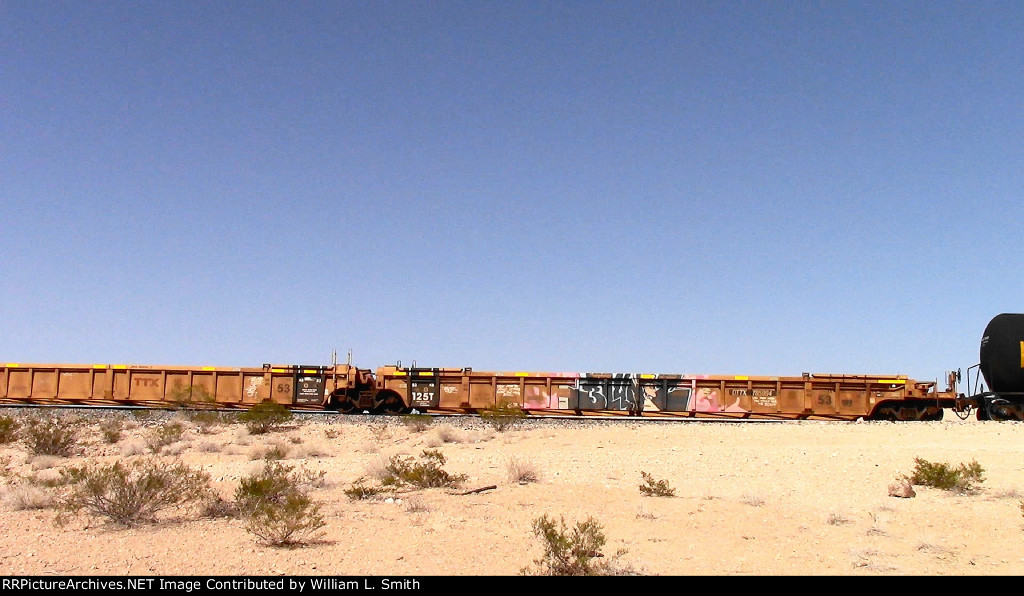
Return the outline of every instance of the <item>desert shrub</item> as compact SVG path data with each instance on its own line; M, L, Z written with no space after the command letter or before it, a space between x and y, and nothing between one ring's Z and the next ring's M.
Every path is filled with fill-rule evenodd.
M409 485L419 488L448 487L458 486L466 479L465 475L452 474L443 469L446 459L440 451L427 449L423 451L419 462L415 462L410 456L394 455L385 466L382 482L383 486L394 486Z
M433 422L433 418L426 414L407 414L402 416L402 423L412 432L417 433L426 431L430 427Z
M146 422L150 420L154 417L154 411L147 408L139 408L131 410L131 414L134 419L138 422Z
M284 446L275 444L255 452L253 459L261 459L269 461L280 461L288 458L288 451Z
M100 464L87 464L83 466L66 468L60 472L68 489L58 503L63 513L76 514L83 510L88 514L107 518L116 523L125 526L132 526L155 519L156 514L165 509L202 501L209 493L209 476L204 472L192 469L182 463L146 458L125 463L118 461L108 465Z
M585 521L579 522L570 531L563 518L557 522L546 515L533 521L533 532L542 542L544 549L542 557L534 561L537 574L552 576L575 576L616 575L625 572L617 567L617 561L626 551L620 551L610 560L602 560L605 556L600 552L606 543L602 526L592 518L588 517ZM530 569L524 569L523 573L530 573Z
M188 410L185 414L188 421L196 425L197 430L203 434L211 433L214 427L223 423L223 414L213 410L200 409L198 410Z
M245 424L250 434L258 435L274 431L292 419L292 413L285 406L270 400L259 403L238 415L238 419Z
M670 497L675 496L675 491L666 480L656 480L653 476L643 470L641 474L643 482L639 486L639 490L643 495L648 496Z
M210 391L203 387L194 385L186 386L180 383L174 385L168 392L167 399L172 402L179 408L183 409L202 410L211 410L217 407L215 397Z
M118 418L104 419L99 426L101 436L104 442L108 444L114 444L121 440L123 433L123 421Z
M212 518L233 518L238 517L239 512L237 506L232 502L224 499L217 495L212 495L204 504L201 513L201 517Z
M962 464L956 468L944 463L935 463L919 458L915 458L915 468L910 478L913 485L927 486L957 492L967 492L973 490L976 484L984 482L984 470L975 460L968 464Z
M165 447L182 440L184 434L185 428L180 422L170 422L155 428L147 439L147 445L151 452L158 453Z
M5 416L0 416L0 444L8 444L14 442L17 438L18 422L12 417L4 415Z
M481 418L499 432L504 432L522 420L526 418L526 414L518 404L505 401L491 408L484 409L479 412Z
M50 507L53 501L51 493L41 487L29 484L25 486L20 486L12 489L4 495L4 500L7 507L14 511L35 510L44 509Z
M68 457L74 453L77 442L77 430L74 424L62 418L52 414L43 414L36 416L30 417L24 427L21 438L29 452L36 455L49 455L63 457Z
M369 499L385 491L385 488L368 484L365 477L361 477L354 482L348 488L344 489L344 493L352 500L362 500Z
M257 537L262 543L273 546L284 546L305 543L317 538L325 524L319 505L309 495L305 479L290 466L268 461L260 471L241 480L235 494L235 502L240 515L245 519L246 529Z
M508 463L507 467L508 481L522 484L533 483L540 481L540 473L536 466L532 462L521 460L517 458L512 458Z

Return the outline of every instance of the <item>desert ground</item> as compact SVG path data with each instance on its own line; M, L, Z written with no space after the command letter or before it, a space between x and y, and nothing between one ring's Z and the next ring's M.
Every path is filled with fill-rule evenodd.
M607 540L602 553L622 571L651 575L1024 575L1024 468L1024 429L1017 423L962 421L948 411L943 422L788 422L782 423L636 422L574 423L544 421L499 432L479 419L440 419L420 429L399 417L324 416L292 422L277 432L253 436L240 424L198 424L184 414L120 415L124 432L113 443L103 437L95 414L81 422L73 457L32 456L22 441L1 445L0 575L266 575L425 576L514 575L534 571L544 548L531 528L538 517L564 518L569 527L590 517L599 523ZM203 517L197 507L164 511L155 522L127 528L84 514L55 525L57 489L45 487L46 480L59 478L61 469L88 461L102 462L155 457L180 461L209 474L214 491L230 502L240 479L261 468L263 456L272 449L290 466L323 476L311 490L327 523L320 537L307 545L285 548L262 545L237 517ZM445 470L467 476L458 488L405 489L362 500L351 500L344 491L360 478L373 479L393 455L418 456L425 449L437 449L446 456ZM912 473L917 458L954 465L976 461L984 468L984 481L967 494L918 486L912 499L889 496L889 487L899 475ZM669 484L676 496L645 496L639 489L642 471ZM152 452L152 437L172 421L182 425L181 439ZM7 408L0 413L19 418L30 414Z

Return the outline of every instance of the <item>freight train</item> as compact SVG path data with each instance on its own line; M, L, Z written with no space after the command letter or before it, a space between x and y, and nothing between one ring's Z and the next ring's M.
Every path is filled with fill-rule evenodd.
M98 364L86 365L5 363L0 371L0 403L23 403L109 405L246 407L269 400L300 409L326 409L346 413L402 414L410 411L471 413L514 404L528 415L556 414L775 419L892 420L941 420L947 408L965 417L974 408L979 420L1023 420L1024 410L1024 314L1000 314L989 323L981 342L980 363L968 369L968 383L977 389L970 397L957 392L960 371L948 373L944 390L938 390L936 382L919 382L901 375L804 374L798 377L623 373L528 372L487 372L464 368L405 367L399 364L361 370L350 363L325 366L277 365L247 368ZM981 377L989 389L982 390Z

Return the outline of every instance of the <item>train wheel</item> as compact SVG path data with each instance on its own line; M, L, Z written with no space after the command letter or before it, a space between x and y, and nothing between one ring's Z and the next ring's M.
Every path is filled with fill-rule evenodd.
M343 392L339 392L331 395L329 403L329 408L345 414L349 414L353 413L357 410L356 403Z
M392 415L402 414L406 409L403 401L399 395L390 391L385 391L377 395L374 411L376 413Z

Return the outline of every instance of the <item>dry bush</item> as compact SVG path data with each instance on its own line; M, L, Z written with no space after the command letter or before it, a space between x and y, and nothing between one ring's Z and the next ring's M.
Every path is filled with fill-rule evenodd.
M419 462L415 462L408 456L396 455L389 460L385 468L386 474L382 481L383 486L396 486L409 485L419 488L450 487L458 486L466 479L466 475L452 474L443 469L446 459L441 452L427 449L423 451Z
M639 485L639 489L642 494L646 496L672 497L675 496L675 491L666 480L656 480L653 476L642 470L641 475L643 482Z
M200 441L196 447L199 452L206 453L218 453L224 451L224 446L221 444L214 441Z
M186 386L180 383L177 383L167 391L167 399L175 403L178 408L185 410L210 411L216 409L216 403L215 396L205 387L192 385Z
M158 454L167 447L175 443L182 441L184 437L185 427L182 423L174 421L166 423L154 428L147 439L147 446L152 453Z
M765 503L765 499L757 495L748 494L744 494L741 498L741 502L750 506L755 507L762 507Z
M388 491L382 486L368 484L366 477L360 477L349 486L349 488L344 489L344 493L352 500L365 500L373 498L382 493Z
M239 517L239 512L237 506L232 502L224 499L217 495L212 495L205 503L201 512L201 516L207 518L234 518Z
M127 457L144 454L150 452L150 449L146 440L139 438L123 441L118 444L118 449L121 455Z
M563 517L558 523L546 515L533 521L533 532L542 542L544 549L543 555L534 561L535 569L524 568L522 573L550 576L574 576L619 575L628 574L629 570L619 567L618 561L626 552L621 550L607 561L601 551L606 543L602 525L589 516L584 522L579 522L570 531Z
M420 433L429 429L433 422L433 418L431 416L424 414L405 414L401 418L404 425L411 433Z
M245 520L247 531L253 534L264 544L272 546L287 546L306 543L317 540L322 534L321 530L326 524L320 512L320 505L312 499L306 486L308 481L294 471L292 467L268 461L262 470L241 480L235 494L235 502L240 514Z
M379 426L371 426L370 430L373 440L379 443L390 443L392 438L392 432L387 426L381 425Z
M526 418L526 414L518 404L506 401L503 401L494 407L480 410L479 414L482 419L489 424L498 432L503 432L512 428Z
M297 459L330 457L334 454L319 443L314 444L305 443L293 450L292 458Z
M65 458L47 455L38 455L36 456L31 456L26 459L26 464L34 471L51 469L60 465L65 461Z
M465 441L465 433L449 425L443 425L436 428L435 435L442 443L460 443Z
M260 459L270 461L278 461L288 459L288 451L285 446L278 444L272 444L258 449L253 452L251 459L257 460Z
M21 432L21 438L29 452L36 455L49 455L61 457L69 457L74 455L78 440L77 426L75 422L53 414L48 413L29 417Z
M974 460L969 464L962 464L956 468L944 463L933 463L921 458L915 458L915 468L910 478L911 482L915 485L926 486L962 493L966 493L975 489L976 485L984 482L984 469Z
M53 497L50 491L45 490L39 486L27 485L12 488L6 492L3 499L6 506L10 509L16 511L47 509L53 505Z
M3 415L5 416L0 416L0 444L8 444L17 440L17 432L20 425L17 420L10 416Z
M103 441L108 444L114 444L120 441L123 436L124 422L121 418L112 418L101 421L99 425L100 434Z
M536 464L531 461L524 460L514 457L509 460L507 467L507 475L510 482L522 484L534 483L539 482L541 478L541 474Z
M268 400L254 405L249 409L237 416L241 422L245 424L249 433L255 435L264 434L278 430L281 426L292 420L292 413L284 406L274 401Z
M414 495L405 500L404 505L405 512L414 514L419 513L426 513L432 510L431 506L423 499Z
M58 501L62 513L76 514L82 511L95 516L104 517L122 526L132 526L155 519L156 514L165 509L202 501L209 492L209 476L204 472L192 469L182 463L148 458L124 463L118 461L108 465L93 463L61 470L68 489Z

